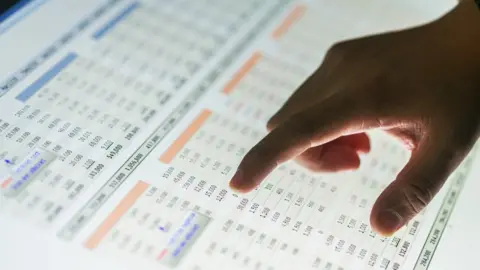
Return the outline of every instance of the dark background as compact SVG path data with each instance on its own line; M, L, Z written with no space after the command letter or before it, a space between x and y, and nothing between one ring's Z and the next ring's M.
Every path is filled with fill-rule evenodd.
M19 1L17 0L0 0L0 14L4 13L7 10L17 2Z

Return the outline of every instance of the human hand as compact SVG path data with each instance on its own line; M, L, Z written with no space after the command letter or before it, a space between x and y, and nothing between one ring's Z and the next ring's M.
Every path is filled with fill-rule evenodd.
M370 221L373 229L382 234L389 235L398 230L423 209L440 189L448 177L468 153L478 138L480 123L480 13L472 0L461 4L441 18L429 24L412 29L362 38L337 44L327 53L322 65L297 91L268 123L270 133L246 154L231 182L232 188L244 192L252 190L273 170L280 164L292 159L314 171L338 171L357 168L361 165L358 153L370 151L369 139L364 132L370 129L381 129L402 141L412 152L411 158L396 178L381 194L372 209Z

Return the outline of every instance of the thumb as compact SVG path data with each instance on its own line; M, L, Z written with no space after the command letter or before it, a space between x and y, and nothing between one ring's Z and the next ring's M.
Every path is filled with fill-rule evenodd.
M370 220L373 229L380 234L388 236L393 234L402 227L425 208L442 187L450 174L458 165L464 156L462 151L459 148L453 147L451 141L443 140L435 140L427 136L412 153L410 160L396 178L381 194L374 205L371 213Z

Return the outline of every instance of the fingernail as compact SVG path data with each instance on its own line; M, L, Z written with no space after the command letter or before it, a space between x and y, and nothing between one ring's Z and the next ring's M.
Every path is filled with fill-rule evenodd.
M389 236L393 234L399 229L403 226L403 220L401 216L396 212L392 210L384 210L378 215L378 219L377 221L380 227L381 233L387 236Z
M232 178L229 184L230 188L231 188L237 191L241 191L239 190L241 186L243 181L242 176L242 171L239 169L238 168L235 174Z

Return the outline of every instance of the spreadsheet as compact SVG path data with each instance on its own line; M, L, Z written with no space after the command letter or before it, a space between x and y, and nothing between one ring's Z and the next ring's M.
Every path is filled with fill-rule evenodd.
M11 20L0 24L0 58L8 60L0 66L0 234L18 235L22 243L42 244L44 240L85 260L105 260L117 269L287 269L427 269L477 152L473 150L431 205L391 237L378 236L370 227L369 218L371 207L380 193L395 177L409 157L409 153L397 142L381 133L371 132L372 154L363 155L360 170L333 174L314 174L292 162L280 166L253 192L242 194L232 191L228 184L242 158L266 133L266 122L320 64L326 51L336 41L366 33L378 23L373 19L353 24L347 1L243 0L140 0L77 1L52 0L31 2ZM415 7L396 3L397 14L419 12ZM0 269L21 269L11 260L6 262L0 255ZM0 242L0 254L9 250L14 243Z

